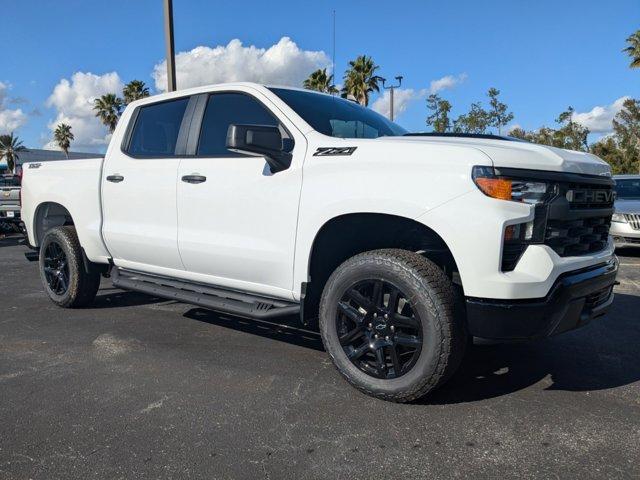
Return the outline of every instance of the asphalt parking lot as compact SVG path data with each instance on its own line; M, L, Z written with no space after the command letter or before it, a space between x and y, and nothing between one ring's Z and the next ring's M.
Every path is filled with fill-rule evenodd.
M447 386L419 404L403 405L388 403L364 396L345 383L331 365L316 334L279 325L239 320L197 308L113 289L105 279L93 309L65 310L55 307L44 295L35 264L25 261L19 237L0 239L0 478L16 479L93 478L266 478L382 478L389 479L470 477L535 478L639 478L640 468L640 252L620 252L621 272L616 301L610 314L580 330L547 340L526 344L474 345L460 372Z

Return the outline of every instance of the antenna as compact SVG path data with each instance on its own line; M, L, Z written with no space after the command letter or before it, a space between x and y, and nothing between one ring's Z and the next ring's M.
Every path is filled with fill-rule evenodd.
M336 53L336 12L334 8L333 13L333 36L332 40L333 44L332 63L332 69L333 81L335 85L336 79L336 67L335 61Z

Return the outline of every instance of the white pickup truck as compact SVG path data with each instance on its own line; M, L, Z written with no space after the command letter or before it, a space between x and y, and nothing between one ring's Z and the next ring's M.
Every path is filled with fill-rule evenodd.
M343 376L357 388L376 397L399 402L415 400L445 382L458 366L470 337L517 340L545 337L576 328L603 314L614 300L612 291L618 266L609 232L614 196L609 166L591 154L557 149L490 135L411 134L373 111L337 97L303 90L241 83L198 88L154 96L131 103L122 115L104 158L27 164L23 174L22 215L47 294L60 307L89 306L97 293L101 273L117 286L258 320L297 313L304 323L319 328L326 350Z

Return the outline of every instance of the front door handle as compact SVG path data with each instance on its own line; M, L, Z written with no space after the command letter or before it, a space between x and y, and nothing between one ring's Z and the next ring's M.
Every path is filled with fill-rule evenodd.
M106 180L110 182L117 183L121 182L124 180L124 176L116 174L117 175L110 175L106 177Z
M206 176L194 174L195 175L188 175L182 176L181 180L184 182L193 184L197 184L202 183L206 181Z

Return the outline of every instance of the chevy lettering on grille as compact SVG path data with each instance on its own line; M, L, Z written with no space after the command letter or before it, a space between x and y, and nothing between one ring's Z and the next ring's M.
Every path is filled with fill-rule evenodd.
M567 191L566 196L567 200L572 203L594 203L611 204L615 198L615 192L612 190L577 189Z

